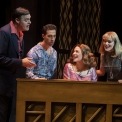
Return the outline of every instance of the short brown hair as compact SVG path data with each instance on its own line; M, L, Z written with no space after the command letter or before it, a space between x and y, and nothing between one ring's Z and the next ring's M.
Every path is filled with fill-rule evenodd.
M48 24L44 26L43 26L42 30L42 34L46 34L47 30L56 30L57 32L57 27L53 24Z

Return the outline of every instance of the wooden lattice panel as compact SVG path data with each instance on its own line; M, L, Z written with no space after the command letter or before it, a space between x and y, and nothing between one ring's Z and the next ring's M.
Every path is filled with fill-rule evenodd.
M78 42L87 44L88 45L89 45L93 52L98 52L99 48L99 47L101 40L99 40L100 36L100 23L101 7L100 0L78 0L78 15L77 24L78 22L77 31L78 31L77 36Z
M101 40L99 40L100 36L100 23L101 7L100 0L60 0L60 13L59 38L59 43L58 41L59 46L57 52L58 50L58 68L57 72L58 76L57 78L62 78L62 74L64 66L64 64L66 61L68 57L64 59L66 53L68 56L73 46L78 43L84 43L91 47L93 53L94 53L98 52L100 43ZM63 54L64 56L62 56ZM60 51L61 50L63 51Z

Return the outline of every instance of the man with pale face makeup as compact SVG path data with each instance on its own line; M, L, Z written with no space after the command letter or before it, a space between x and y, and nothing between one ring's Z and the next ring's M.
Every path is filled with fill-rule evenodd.
M117 80L122 79L122 71L121 73L122 69L122 45L117 34L113 31L108 31L110 32L106 32L102 37L102 40L99 51L101 55L100 60L100 68L101 69L97 70L97 75L100 76L104 75L106 72L107 76L106 80L109 81L119 81Z
M31 58L22 58L23 56L23 52L24 44L23 35L24 37L23 31L28 31L31 23L30 19L31 17L29 10L26 9L21 7L19 7L13 12L12 17L10 23L0 28L0 122L16 122L15 118L16 114L15 109L16 111L16 78L17 70L18 70L22 67L32 67L36 66L33 62L32 64Z
M56 31L57 29L55 25L51 24L46 24L48 25L43 26L42 32L42 36L43 40L36 45L30 49L30 50L27 54L27 56L33 59L33 61L36 65L36 67L32 68L27 68L26 72L27 78L36 79L49 79L54 78L56 68L57 64L57 52L52 46L54 45L56 37Z

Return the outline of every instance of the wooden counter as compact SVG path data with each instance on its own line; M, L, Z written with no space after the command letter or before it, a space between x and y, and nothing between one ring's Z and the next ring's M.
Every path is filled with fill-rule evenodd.
M121 110L122 98L122 84L118 83L106 82L100 82L94 83L88 82L72 81L60 79L48 80L39 80L21 79L17 79L18 83L17 84L17 107L16 122L111 122L114 120L118 121L121 120L122 115L118 112ZM42 107L33 108L36 104L41 106Z

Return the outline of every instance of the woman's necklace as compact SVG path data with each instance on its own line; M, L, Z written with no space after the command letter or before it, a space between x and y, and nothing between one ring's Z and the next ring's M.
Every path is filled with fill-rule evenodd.
M76 72L76 74L82 77L86 76L89 72L89 71L90 70L85 68L84 70L78 70L76 66L74 65L72 65L74 72Z
M107 80L113 80L111 81L119 79L121 76L121 57L119 56L109 57L108 55L106 63L107 65L106 64L107 68Z
M113 79L113 75L114 77L113 72L113 68L114 58L113 58L111 63L110 64L108 60L108 66L110 73L109 71L109 75L110 79Z
M112 67L110 67L110 79L113 79L113 76Z

